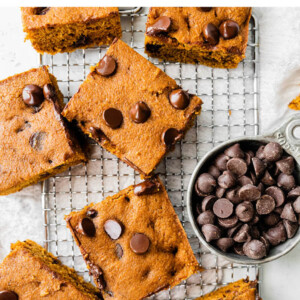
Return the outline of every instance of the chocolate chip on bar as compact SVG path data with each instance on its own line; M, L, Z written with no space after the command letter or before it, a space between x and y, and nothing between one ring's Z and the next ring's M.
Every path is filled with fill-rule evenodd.
M206 241L213 244L222 251L245 255L253 259L260 259L266 256L271 248L293 237L297 232L300 222L300 189L294 176L295 164L293 157L287 155L278 143L272 142L265 145L248 146L237 143L229 147L212 159L212 164L207 166L205 172L199 175L195 183L195 211L198 224Z

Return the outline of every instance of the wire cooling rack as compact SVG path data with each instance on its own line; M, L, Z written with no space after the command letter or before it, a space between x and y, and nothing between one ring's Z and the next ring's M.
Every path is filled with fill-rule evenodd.
M199 96L204 102L202 113L197 119L195 126L190 129L184 140L176 146L175 151L171 153L162 161L157 170L161 175L175 210L183 225L195 254L199 262L207 270L199 274L194 275L171 290L163 291L151 297L155 299L192 299L210 291L220 286L247 276L251 279L258 279L261 284L260 268L256 266L238 265L227 262L212 254L202 246L193 231L187 216L186 205L186 194L188 182L194 168L201 157L215 145L234 137L246 135L257 135L259 131L258 108L259 93L258 70L259 62L258 39L258 22L254 14L250 23L249 38L246 59L234 70L214 69L199 65L164 62L150 58L152 62L176 80L182 87ZM113 194L130 185L140 181L139 175L126 165L96 144L90 143L91 152L89 162L83 166L76 166L44 182L42 197L46 248L60 258L62 262L75 269L87 280L91 280L79 251L66 227L63 217L74 210L79 210L89 203L100 201L109 195ZM101 57L105 54L107 47L97 47L53 56L47 55L41 56L41 65L49 65L51 71L56 77L67 102L76 91L89 72L89 68L97 63ZM144 56L144 34L147 15L147 9L136 8L130 9L120 9L123 35L122 39L138 52Z

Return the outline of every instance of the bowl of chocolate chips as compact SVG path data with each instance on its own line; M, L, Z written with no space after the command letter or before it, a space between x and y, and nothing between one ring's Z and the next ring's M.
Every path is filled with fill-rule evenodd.
M297 114L272 133L260 136L236 138L225 142L219 145L206 154L197 165L189 183L187 199L187 208L191 224L198 238L213 253L222 256L231 262L246 264L253 264L269 262L282 256L294 248L300 240L300 232L299 228L300 220L300 138L295 135L300 126L300 114Z

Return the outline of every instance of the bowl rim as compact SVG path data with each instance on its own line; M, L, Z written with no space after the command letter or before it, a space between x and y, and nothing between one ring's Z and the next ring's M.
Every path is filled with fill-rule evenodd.
M270 262L279 258L286 254L296 247L300 240L300 226L297 232L293 238L287 240L283 243L278 245L282 245L289 244L286 248L278 253L270 256L269 255L261 259L257 259L257 260L249 258L246 256L241 256L237 254L231 253L227 253L223 252L212 245L206 241L197 224L196 219L193 212L193 201L192 196L195 182L201 169L205 164L208 160L215 156L225 148L235 143L247 141L254 141L265 143L273 141L277 141L271 137L262 136L262 135L256 136L247 136L234 138L224 142L214 147L202 157L200 161L197 164L190 178L187 191L187 198L186 202L189 220L194 231L197 237L204 246L208 248L210 252L223 258L231 262L239 264L255 265Z

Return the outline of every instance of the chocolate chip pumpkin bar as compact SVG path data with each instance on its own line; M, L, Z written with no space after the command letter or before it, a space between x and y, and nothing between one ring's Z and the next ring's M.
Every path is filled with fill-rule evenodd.
M200 63L211 67L224 68L236 68L239 62L244 59L248 40L248 30L251 13L251 8L245 7L152 7L149 12L146 26L145 43L145 51L149 56L156 57L166 60L188 63Z
M76 121L82 130L106 149L134 168L143 175L149 175L168 151L172 149L176 141L180 140L191 125L196 115L200 113L202 101L196 96L190 94L179 87L176 82L155 66L120 40L115 40L99 63L92 71L66 106L62 114L70 121Z
M78 300L93 300L102 299L101 295L93 285L84 281L74 270L63 265L57 258L33 241L27 240L26 241L14 243L11 247L12 251L3 261L0 266L0 300L38 300L42 299L57 300L75 299Z
M172 206L165 189L158 177L144 182L137 185L128 187L117 194L109 197L99 203L90 205L78 212L73 212L66 217L67 225L77 243L97 286L101 289L104 299L126 299L137 300L151 295L159 291L176 285L200 269L181 224Z
M85 161L85 157L75 139L72 135L65 120L61 116L60 112L63 105L63 97L58 88L55 77L49 73L46 67L42 67L37 69L32 69L28 71L8 78L0 82L0 195L4 195L18 191L27 186L38 182L65 170L70 166L81 163Z
M20 9L22 14L23 29L26 34L26 39L31 41L32 45L37 52L44 53L55 54L59 52L70 52L80 48L85 48L98 45L107 45L111 43L115 37L121 37L122 33L118 8L114 7L25 7Z
M257 285L257 281L251 281L248 279L242 279L235 282L231 283L226 286L220 288L202 297L195 299L198 300L257 300L262 299L258 297Z

